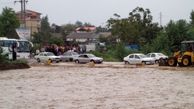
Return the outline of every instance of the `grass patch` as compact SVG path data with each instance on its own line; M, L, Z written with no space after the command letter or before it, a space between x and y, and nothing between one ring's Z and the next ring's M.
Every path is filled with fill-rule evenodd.
M95 56L101 57L105 60L103 61L113 62L117 62L120 60L116 58L115 59L114 53L106 52L93 51L92 54L97 55Z
M1 62L0 63L0 70L5 70L18 69L23 69L30 68L30 66L28 64L27 60L23 59L18 59L20 60L12 61L8 60Z

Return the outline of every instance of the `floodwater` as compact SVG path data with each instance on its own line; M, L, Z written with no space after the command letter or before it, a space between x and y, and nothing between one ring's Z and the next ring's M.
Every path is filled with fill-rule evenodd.
M88 65L72 65L62 64L46 66L44 65L37 66L33 66L29 69L20 70L16 70L0 71L0 109L194 109L194 68L165 67L151 66L133 66L127 67L120 64L116 67L114 67L115 63L114 64L108 63L110 64L102 66L88 67Z

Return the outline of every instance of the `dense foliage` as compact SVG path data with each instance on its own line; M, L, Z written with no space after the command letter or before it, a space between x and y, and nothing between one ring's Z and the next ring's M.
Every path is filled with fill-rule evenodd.
M0 46L0 63L4 63L7 59L7 57L4 53L3 55L3 50Z
M16 38L19 38L15 30L15 29L19 27L19 21L16 16L15 11L14 13L13 9L9 8L6 7L6 9L5 7L0 15L0 37Z
M108 27L110 28L113 35L119 37L121 41L127 44L133 43L137 44L141 44L142 45L146 43L150 43L156 36L156 35L160 30L157 23L153 23L151 13L149 9L144 9L140 7L138 7L133 10L133 11L129 13L129 17L125 18L119 18L121 17L117 14L115 14L116 18L110 18L108 21Z
M151 11L148 9L144 9L140 7L136 7L133 11L129 13L129 17L125 18L120 18L119 14L115 14L113 15L117 18L110 18L108 21L108 26L111 31L113 36L116 38L121 40L125 45L132 44L136 44L140 46L140 52L146 53L151 52L162 52L169 55L171 53L171 49L176 46L179 46L180 42L186 40L194 40L194 11L191 12L191 22L188 23L186 20L181 20L175 21L171 20L166 26L162 27L160 27L157 23L153 23L152 20Z
M50 25L48 21L48 17L46 16L41 19L41 24L40 31L39 32L34 34L33 37L34 35L33 40L34 43L40 43L38 44L42 43L40 44L48 43L49 40L51 36L51 30Z

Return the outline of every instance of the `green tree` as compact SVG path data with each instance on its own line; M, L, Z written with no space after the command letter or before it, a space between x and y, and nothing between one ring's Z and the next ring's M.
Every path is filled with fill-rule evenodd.
M169 46L170 45L171 46L181 44L179 43L185 40L190 40L188 33L189 28L189 24L184 20L180 20L176 22L172 21L170 21L167 25L167 27L165 29L166 32L169 40L170 42Z
M77 26L76 24L65 24L67 25L63 25L62 28L62 35L65 37L71 33L71 32L75 31L75 30Z
M119 18L121 17L117 14L115 14L113 15L117 18L110 18L108 21L108 26L110 29L113 35L115 35L119 37L123 42L128 43L136 43L142 45L146 43L150 43L157 35L157 34L161 29L159 28L157 23L152 23L152 18L151 13L149 9L144 9L140 7L138 7L133 10L133 11L129 13L129 17L127 18Z
M191 21L190 24L190 28L188 32L189 37L193 40L194 40L194 11L192 10L190 17Z
M50 25L48 19L48 17L46 16L44 17L42 17L41 22L41 27L39 32L34 34L33 37L34 35L33 39L34 37L33 42L36 43L43 44L48 43L51 37L51 30Z
M192 10L190 17L191 21L191 24L194 28L194 10Z
M115 54L116 58L120 60L121 61L123 61L123 57L127 56L129 53L130 52L126 49L124 44L120 42L120 43L117 44L115 50Z
M83 24L81 21L76 21L76 24L75 22L76 27L80 27L84 25Z
M49 44L64 45L64 43L63 38L53 37L51 37L49 41Z
M87 22L86 22L82 25L85 26L93 26L91 23Z
M142 47L142 51L145 53L154 52L161 52L165 54L170 54L170 50L171 50L169 43L170 45L170 40L169 42L167 34L163 31L162 31L159 33L158 34L156 38L152 40L152 43L148 43Z
M4 37L13 38L19 38L15 30L15 29L19 27L19 20L17 18L15 13L12 8L6 8L8 7L4 8L2 14L0 16L0 35Z
M4 36L3 35L3 25L1 21L1 14L0 17L0 37Z
M152 42L143 46L142 51L146 53L149 52L162 52L169 55L171 52L171 51L174 47L178 47L182 41L187 40L192 40L193 38L192 36L191 38L190 31L190 27L188 23L184 20L180 20L176 21L177 22L171 20L164 29L164 31L162 31L158 34L156 38L152 40Z
M40 31L44 33L49 33L51 31L50 24L48 20L48 16L44 16L46 17L42 17L41 22L41 26Z

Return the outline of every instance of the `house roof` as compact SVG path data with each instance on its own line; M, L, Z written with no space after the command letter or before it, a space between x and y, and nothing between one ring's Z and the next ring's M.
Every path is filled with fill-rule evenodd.
M41 13L35 11L29 10L24 11L27 13L34 14L32 13L37 14L41 15ZM21 12L22 11L18 11L17 13L16 11L16 14L20 14Z
M98 38L96 34L97 33L91 32L74 32L72 33L67 36L66 37L66 38L77 39L91 39Z
M79 27L75 30L78 31L95 31L96 29L96 27L94 26L82 26L84 27Z

